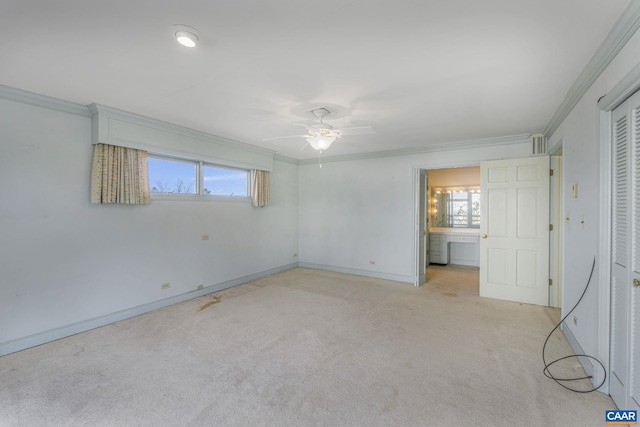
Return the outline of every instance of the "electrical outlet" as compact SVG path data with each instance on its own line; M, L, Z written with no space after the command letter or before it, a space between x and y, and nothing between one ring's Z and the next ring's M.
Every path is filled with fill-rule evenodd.
M578 319L575 315L573 318L574 325L577 326L578 326Z
M170 287L170 283L168 282L167 283L163 283L161 286L161 289L164 290L169 289Z

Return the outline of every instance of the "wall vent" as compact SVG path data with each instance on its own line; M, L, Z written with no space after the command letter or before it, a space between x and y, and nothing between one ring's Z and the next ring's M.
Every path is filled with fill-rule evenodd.
M547 155L547 139L544 135L540 134L536 134L531 136L532 155Z

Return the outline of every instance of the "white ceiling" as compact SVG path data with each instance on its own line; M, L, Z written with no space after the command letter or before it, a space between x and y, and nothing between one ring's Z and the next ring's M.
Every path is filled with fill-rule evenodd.
M0 84L83 104L98 103L273 150L300 160L318 155L311 149L300 150L305 142L302 138L261 141L266 138L302 133L294 124L314 119L308 111L317 106L328 106L334 113L325 120L336 127L373 126L376 135L344 136L325 154L340 155L422 147L464 141L543 132L568 91L626 7L630 0L181 0L1 0L0 5ZM170 28L175 23L197 28L202 39L196 48L188 49L176 44Z

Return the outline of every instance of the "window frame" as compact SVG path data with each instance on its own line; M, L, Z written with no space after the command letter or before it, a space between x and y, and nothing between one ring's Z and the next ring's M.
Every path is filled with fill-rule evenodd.
M474 194L479 196L479 192L468 190L459 190L459 191L450 192L452 196L449 201L452 206L450 214L451 218L450 222L451 228L480 228L479 215L475 215L478 219L478 224L474 226L473 218L474 220L473 210ZM461 202L466 204L466 215L458 214L454 213L453 206L457 202ZM465 218L464 224L457 225L456 219L462 219ZM456 195L460 195L464 193L467 197L455 197Z
M247 169L224 165L202 160L187 157L175 156L149 152L148 159L152 159L188 163L192 163L194 166L195 179L194 181L195 193L179 193L150 191L151 198L155 200L170 200L193 201L215 201L234 202L251 203L251 170ZM246 195L242 196L235 196L208 194L204 194L204 167L206 166L221 169L240 171L246 173ZM150 181L150 188L152 186Z

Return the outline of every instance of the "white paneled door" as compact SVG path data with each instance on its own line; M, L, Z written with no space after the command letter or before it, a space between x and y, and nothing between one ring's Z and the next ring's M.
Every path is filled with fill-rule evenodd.
M634 409L640 412L640 93L636 93L613 111L612 118L613 163L612 192L613 210L612 214L611 289L611 338L610 361L610 392L613 399L620 409Z
M549 305L549 187L550 161L548 156L535 157L485 162L481 163L480 296L541 305Z

